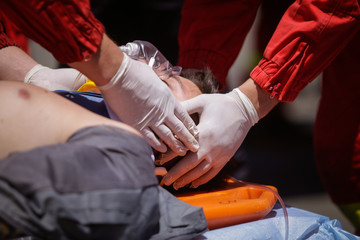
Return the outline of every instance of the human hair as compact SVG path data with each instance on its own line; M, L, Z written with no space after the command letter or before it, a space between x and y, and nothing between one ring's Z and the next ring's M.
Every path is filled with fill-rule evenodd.
M217 80L208 67L206 67L202 70L190 68L186 68L182 69L180 76L181 76L188 79L194 83L199 88L202 93L218 93L219 85L218 81Z

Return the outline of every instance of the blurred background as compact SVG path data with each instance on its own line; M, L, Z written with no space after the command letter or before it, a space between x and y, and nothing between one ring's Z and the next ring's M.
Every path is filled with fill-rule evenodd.
M348 221L331 201L323 188L318 177L313 157L312 132L320 94L320 76L305 88L294 102L280 104L271 113L252 128L242 146L235 155L238 166L234 173L234 177L241 180L275 186L284 200L285 204L327 216L331 219L338 219L345 230L353 233L354 229ZM177 59L178 46L177 41L177 31L181 16L180 12L182 0L128 1L94 0L91 5L95 14L103 23L109 35L120 45L135 40L146 40L152 42L175 66ZM247 79L252 68L256 65L282 14L292 1L286 0L277 1L263 1L251 30L247 37L244 45L228 74L228 90L233 89ZM30 52L33 58L43 65L54 68L61 66L51 54L34 42L30 41Z

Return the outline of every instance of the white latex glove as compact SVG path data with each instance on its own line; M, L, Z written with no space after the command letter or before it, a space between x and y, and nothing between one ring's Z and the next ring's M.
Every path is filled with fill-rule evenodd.
M87 79L88 78L75 69L71 68L52 69L41 65L42 64L37 64L27 73L24 79L24 83L29 83L52 91L57 90L64 90L73 91L78 89L82 85L86 82Z
M134 127L139 130L150 145L156 150L164 153L167 149L166 145L179 155L184 156L187 150L197 151L198 144L194 136L198 134L197 127L183 107L175 98L173 94L164 82L163 83L150 67L144 63L131 59L124 53L124 58L118 71L112 79L105 85L99 87L107 104L114 113L118 116L120 120Z
M197 153L189 152L186 156L181 159L172 167L164 178L164 185L170 185L174 182L173 186L176 190L192 182L191 187L195 188L211 180L225 165L235 153L242 143L250 128L259 120L257 112L249 99L237 88L226 94L204 94L184 102L183 105L190 114L198 112L200 116L200 121L198 125L199 133L199 140L200 147ZM172 159L175 156L171 154L165 154L160 160L160 165Z

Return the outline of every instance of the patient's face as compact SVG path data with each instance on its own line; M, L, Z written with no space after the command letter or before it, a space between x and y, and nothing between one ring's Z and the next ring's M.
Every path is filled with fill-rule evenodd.
M179 76L174 76L161 80L166 84L167 84L170 89L175 96L177 100L181 102L195 97L201 94L201 92L199 88L191 81L186 78Z

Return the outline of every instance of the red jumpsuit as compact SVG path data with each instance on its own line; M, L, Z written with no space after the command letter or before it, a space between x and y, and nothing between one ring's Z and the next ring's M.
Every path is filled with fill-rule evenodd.
M359 231L360 227L360 213L356 216L356 210L360 210L360 49L360 9L358 0L300 0L293 3L285 13L269 43L264 52L263 58L253 70L249 76L262 88L280 101L293 101L304 87L324 70L323 79L322 96L318 112L314 133L314 142L315 158L321 180L335 203L346 213ZM221 89L224 89L227 72L237 56L255 16L259 2L254 0L231 1L213 0L185 0L182 12L182 20L179 32L179 65L185 68L196 68L201 69L205 66L209 67L221 84Z
M19 47L26 52L29 53L28 44L27 38L26 37L0 10L0 49L4 47L11 46L15 46Z
M90 10L90 5L89 0L64 0L60 1L44 0L5 0L0 2L0 8L12 22L19 27L26 36L37 42L53 54L56 59L62 63L69 63L83 60L89 58L97 49L101 42L104 31L104 27L94 16Z

